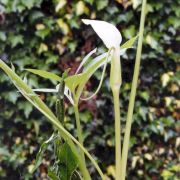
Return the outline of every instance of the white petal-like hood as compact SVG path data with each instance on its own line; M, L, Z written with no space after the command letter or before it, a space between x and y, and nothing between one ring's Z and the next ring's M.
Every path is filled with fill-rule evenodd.
M94 30L102 40L106 46L108 48L110 48L115 47L113 48L119 47L122 40L122 37L120 33L117 28L113 25L104 21L96 20L82 19L83 23L87 25L91 25Z

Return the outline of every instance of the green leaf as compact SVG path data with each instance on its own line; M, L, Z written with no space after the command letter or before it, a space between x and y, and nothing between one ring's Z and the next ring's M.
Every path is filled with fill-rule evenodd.
M60 81L61 79L61 77L53 73L51 73L47 71L43 70L31 69L25 69L28 71L32 73L40 76L44 78L51 79L51 80Z
M101 10L105 8L105 6L106 8L108 4L108 0L99 0L97 1L96 2L97 10Z
M39 167L42 162L42 159L44 151L46 150L49 144L53 141L54 141L54 140L57 136L57 135L53 133L49 139L42 143L39 151L37 154L35 163L34 167L31 172L32 173Z
M8 156L8 157L12 154L10 154L8 149L5 147L0 147L0 156Z
M83 89L86 83L93 74L100 66L104 65L106 59L107 53L105 53L95 58L87 65L85 67L83 71L83 73L71 76L65 79L66 86L70 89L73 94L75 94L75 90L78 86L79 92L80 94L76 95L79 96L81 94ZM81 93L80 92L81 90Z
M48 176L53 180L60 180L56 174L55 171L51 170L48 170Z
M30 10L29 15L30 22L34 22L34 21L43 17L44 17L44 15L41 11L33 10L35 11L31 11Z
M70 92L74 92L76 87L83 81L85 77L84 74L78 74L76 75L70 76L65 79L66 86L72 91Z
M28 118L33 109L32 105L31 104L27 102L25 102L21 103L23 102L19 103L18 108L19 106L19 109L23 110L25 117Z
M35 0L31 0L25 1L27 0L21 0L21 1L23 4L25 6L29 9L31 9L33 6L35 2Z
M12 49L13 48L17 46L19 44L23 44L24 43L23 36L21 35L10 35L9 40L11 44Z
M104 78L107 65L108 62L111 61L112 55L111 51L112 53L112 49L109 49L108 53L107 54L105 63L103 69L101 76L101 78L98 86L96 90L92 95L87 98L84 99L80 98L83 100L88 100L94 97L99 91L102 85L103 80Z
M131 48L134 44L138 37L138 35L134 37L125 42L121 47L121 48L126 49Z
M124 29L123 32L122 32L125 38L129 39L136 35L136 27L134 25L130 25L130 26Z
M83 66L83 65L87 63L92 54L94 54L97 50L97 48L95 48L95 49L91 51L84 57L77 70L76 71L76 75L78 73Z
M7 39L6 34L5 32L1 31L0 32L0 39L1 41L5 41Z
M99 67L101 67L106 61L106 59L107 53L105 53L95 58L86 66L85 67L82 74L83 78L82 78L77 90L76 94L76 98L79 99L81 94L83 90L85 85L89 79Z
M70 179L71 176L77 167L78 166L78 162L77 158L71 149L69 145L65 142L64 144L59 147L58 158L58 159L60 162L59 170L60 172L60 179L65 180Z
M44 40L47 35L48 37L49 32L50 34L50 29L46 28L45 29L39 30L35 32L36 36L37 36Z
M150 45L153 49L157 49L159 45L158 41L159 40L155 39L156 38L148 34L146 37L146 43Z
M100 67L104 64L106 59L107 53L104 53L100 55L93 59L92 60L91 62L86 65L85 66L83 70L83 73L86 73L90 75L89 73L91 72L91 75L93 73Z
M16 92L10 91L11 92L7 92L4 97L6 99L10 102L13 102L11 103L15 104L17 100L20 96L20 94Z

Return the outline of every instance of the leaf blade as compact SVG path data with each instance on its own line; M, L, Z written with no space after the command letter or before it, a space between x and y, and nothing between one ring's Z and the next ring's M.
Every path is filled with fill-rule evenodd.
M32 73L40 76L44 78L52 80L59 81L62 79L61 77L55 74L44 70L32 69L24 69Z
M137 39L138 37L138 35L136 35L136 36L130 39L124 43L121 47L123 49L125 49L132 48L132 47Z

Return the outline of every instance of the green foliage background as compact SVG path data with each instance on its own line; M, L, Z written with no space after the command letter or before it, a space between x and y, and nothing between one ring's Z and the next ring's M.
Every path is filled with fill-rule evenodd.
M89 26L82 25L81 18L101 19L115 24L121 32L124 42L138 33L138 29L140 16L141 0L86 0L82 1L62 0L1 0L0 5L0 52L1 58L8 63L12 62L18 74L25 78L30 86L34 88L41 87L55 87L55 82L44 80L25 71L24 68L35 68L47 70L59 74L66 68L71 67L71 74L75 71L82 57L95 47L99 47L99 53L105 51L105 47ZM148 0L147 14L141 69L137 94L131 140L131 150L129 154L128 171L128 179L155 179L175 180L179 178L180 167L178 163L178 149L180 145L180 139L177 134L180 133L179 114L180 101L178 96L179 86L179 74L180 66L178 62L179 38L180 17L179 0L173 0ZM43 163L33 176L29 172L33 166L34 160L41 143L53 132L52 126L27 102L23 99L6 76L0 71L0 179L45 179L47 170L53 156L51 146L46 153ZM101 91L93 100L80 103L81 117L84 133L86 147L97 159L109 178L113 178L114 170L114 137L113 106L108 81L108 72ZM123 82L121 92L121 113L123 124L125 124L126 115L135 57L135 48L126 52L122 59ZM76 136L74 129L74 116L72 106L66 112L66 128ZM88 84L86 91L92 91L98 83L101 71L98 71ZM41 98L54 109L55 95L51 94L47 95L42 93ZM99 179L93 167L89 163L89 168L94 179Z

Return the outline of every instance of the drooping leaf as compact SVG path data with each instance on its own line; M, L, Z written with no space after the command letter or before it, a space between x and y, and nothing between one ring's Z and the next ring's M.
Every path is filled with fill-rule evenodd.
M89 79L94 73L98 68L105 64L106 60L107 53L105 53L95 58L86 66L85 67L82 74L83 77L79 84L76 92L76 96L78 96L75 98L79 99L81 95L85 85Z
M107 53L104 53L100 55L93 59L92 60L91 62L84 66L83 70L83 74L84 72L88 73L87 72L92 70L90 70L91 68L94 69L96 71L100 66L104 65L106 59Z
M90 96L86 98L81 98L81 100L88 100L94 97L99 91L102 85L103 80L104 78L107 65L107 64L109 60L112 56L111 55L112 53L110 52L114 50L112 49L110 49L107 54L106 61L105 62L101 76L101 78L98 86L95 92Z
M54 142L54 140L57 136L57 134L53 133L50 137L49 139L42 143L38 153L37 154L35 163L34 167L31 172L32 173L37 169L42 162L43 153L44 153L48 146L53 140Z
M86 62L87 64L87 62L92 54L94 54L97 50L97 48L95 48L95 49L88 53L84 58L80 64L78 68L79 69L77 69L75 74L77 74L83 66Z
M53 73L47 72L49 71L34 69L25 69L28 71L32 73L40 76L44 78L51 79L51 80L60 81L61 79L61 77Z
M85 66L83 70L83 73L74 75L69 77L65 79L66 86L68 86L68 87L73 94L76 94L75 90L76 90L78 86L78 89L81 89L81 93L78 96L81 94L84 87L86 83L95 71L101 66L105 64L106 60L107 53L105 53L95 58L90 62L86 65Z

